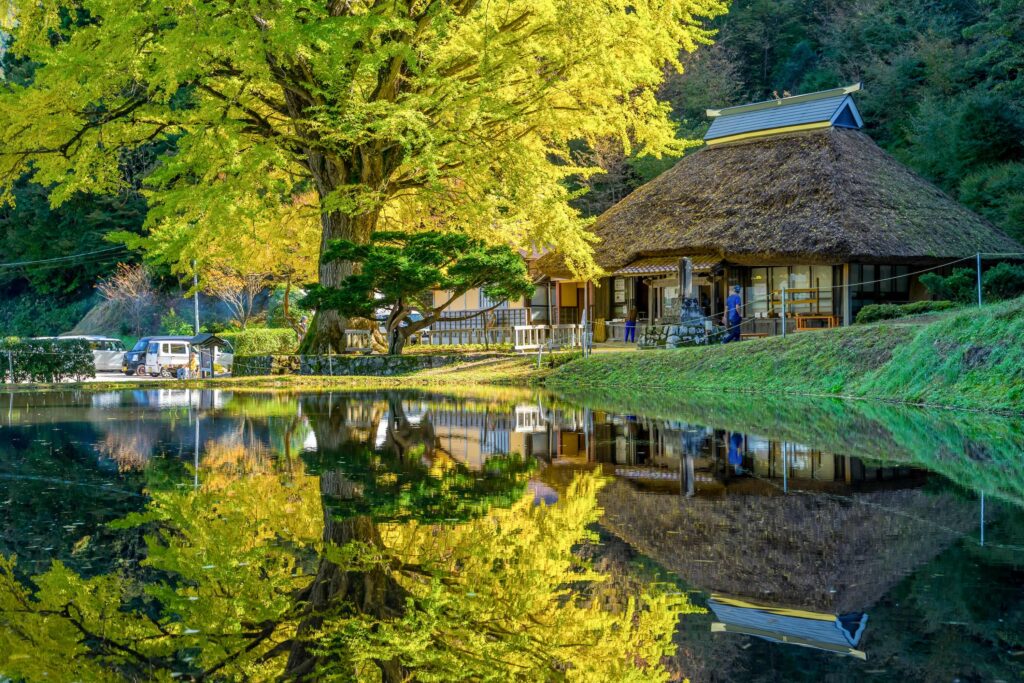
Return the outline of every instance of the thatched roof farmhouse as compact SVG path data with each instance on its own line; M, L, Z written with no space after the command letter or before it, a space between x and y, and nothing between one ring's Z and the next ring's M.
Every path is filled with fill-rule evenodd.
M703 280L699 282L701 303L710 315L720 314L726 286L742 285L744 301L765 300L750 311L765 320L780 316L776 293L784 283L808 304L792 308L792 327L803 327L794 319L801 314L830 326L850 319L862 305L878 301L905 302L924 295L916 283L915 271L983 253L1023 252L1024 247L893 158L861 131L862 121L853 97L859 86L849 87L707 112L713 119L703 147L605 212L596 222L596 262L611 276L591 291L595 318L615 319L634 307L650 321L672 316L679 257L691 257ZM572 277L556 253L540 260L538 267L554 280L572 281Z

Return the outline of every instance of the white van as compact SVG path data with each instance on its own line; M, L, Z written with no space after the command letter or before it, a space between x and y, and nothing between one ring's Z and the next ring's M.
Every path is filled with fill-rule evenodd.
M92 352L95 370L99 372L116 372L121 371L123 358L126 350L122 340L116 338L91 335L62 335L56 339L81 339L87 341Z
M188 367L191 349L190 341L178 340L155 340L149 342L146 350L145 367L145 372L154 377L162 376L167 377L173 377L179 367Z

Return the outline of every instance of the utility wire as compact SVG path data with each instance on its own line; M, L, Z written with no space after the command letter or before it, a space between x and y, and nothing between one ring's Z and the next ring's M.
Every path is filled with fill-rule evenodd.
M39 273L49 269L67 268L73 266L83 266L89 264L94 264L103 262L112 256L119 255L115 251L114 253L102 254L86 257L84 257L80 260L72 263L66 262L46 263L24 269L21 273L26 275L30 273ZM10 277L19 272L17 268L12 268L5 271L1 270L0 272Z
M125 245L116 246L94 251L54 258L14 262L4 263L0 263L0 268L5 268L22 267L28 265L43 264L60 262L102 254L107 254L126 249Z

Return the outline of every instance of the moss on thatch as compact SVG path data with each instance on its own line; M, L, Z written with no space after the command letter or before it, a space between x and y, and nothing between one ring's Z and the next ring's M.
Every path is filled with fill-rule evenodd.
M840 263L848 261L894 261L909 263L963 257L979 252L1022 252L1024 248L992 225L895 160L862 132L830 127L824 130L767 137L745 142L701 149L624 199L600 216L593 229L601 241L594 250L598 265L610 272L644 256L716 254L736 264L761 265L792 263ZM537 266L548 275L563 277L570 275L556 253L544 257Z

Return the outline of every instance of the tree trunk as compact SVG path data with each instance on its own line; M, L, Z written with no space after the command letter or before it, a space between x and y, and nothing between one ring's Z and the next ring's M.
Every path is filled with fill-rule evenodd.
M313 581L300 597L309 607L308 613L298 627L283 677L289 680L316 681L320 656L314 652L315 644L308 639L319 630L332 610L359 612L382 620L400 617L405 607L406 593L386 568L381 565L367 571L348 570L323 557ZM324 521L323 537L326 544L341 547L357 541L383 550L383 542L373 519L365 515L337 519L331 501L356 499L362 495L361 487L346 478L343 472L334 469L321 474L320 483ZM328 406L328 414L323 414L323 405L310 406L311 423L320 448L324 450L340 449L349 441L349 426L345 424L346 404L344 400L338 405ZM409 675L396 660L377 661L384 683L407 681Z
M401 355L407 340L407 336L405 335L400 327L396 327L388 332L388 355Z
M317 667L321 656L314 652L316 643L310 641L310 637L322 628L325 618L335 609L342 613L354 611L383 620L399 618L404 608L405 592L385 568L379 566L367 571L350 571L325 558L320 561L316 576L303 597L309 605L309 615L299 624L283 678L304 681L318 681ZM335 520L328 502L331 498L357 497L360 493L356 487L337 471L321 474L321 489L324 500L324 539L326 543L341 547L353 542L363 543L381 548L383 544L375 523L368 515ZM382 680L389 682L406 680L403 672L397 661L376 662L382 671Z
M322 256L330 241L338 239L345 239L361 244L368 243L377 221L377 212L368 213L352 217L341 212L326 213L321 215L322 233L320 249L321 259L319 266L319 284L328 287L338 287L344 279L354 273L354 264L346 261L324 262ZM346 353L344 334L346 319L336 311L323 310L316 312L300 347L300 353L322 353L332 349L335 353Z

